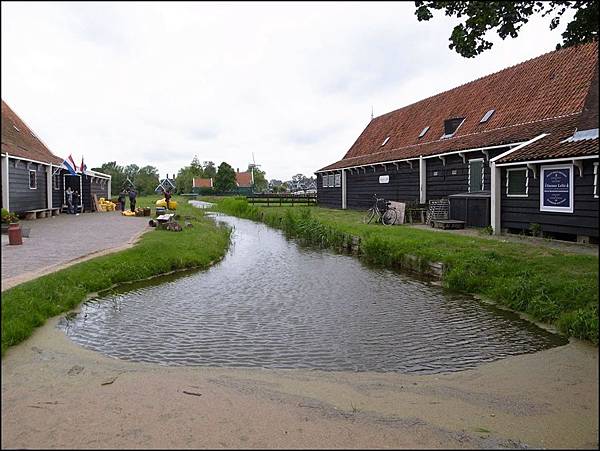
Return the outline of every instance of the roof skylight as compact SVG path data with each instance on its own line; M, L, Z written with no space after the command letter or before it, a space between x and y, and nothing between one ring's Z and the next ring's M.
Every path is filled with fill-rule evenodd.
M430 126L426 126L421 132L418 137L418 138L422 138L427 132L429 130Z
M20 132L20 130L17 126L13 124L13 128L18 132Z
M490 109L492 110L487 111L480 121L480 123L484 123L488 121L494 113L495 111L495 109Z
M382 146L383 146L389 141L390 137L388 135L388 138L387 136L381 145Z
M456 118L448 119L444 121L444 135L440 138L448 138L454 135L460 126L461 126L465 119L465 118L460 117L462 118Z

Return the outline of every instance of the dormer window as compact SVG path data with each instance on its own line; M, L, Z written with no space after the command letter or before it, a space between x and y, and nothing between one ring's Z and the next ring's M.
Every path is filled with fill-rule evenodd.
M429 130L430 126L426 126L421 132L418 137L419 138L420 138L424 137L428 130Z
M444 134L441 138L441 139L448 138L454 135L460 126L464 122L465 118L451 118L453 119L448 119L444 121Z
M387 136L381 145L382 146L383 146L389 141L390 137L388 135L388 138Z
M484 123L488 121L494 113L495 111L496 110L492 109L488 111L487 111L480 121L480 123Z

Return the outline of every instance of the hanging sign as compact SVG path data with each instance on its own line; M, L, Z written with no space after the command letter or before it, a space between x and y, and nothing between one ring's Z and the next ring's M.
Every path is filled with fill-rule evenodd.
M540 181L541 185L540 206L540 211L573 212L573 166L548 166L541 168L541 174Z
M379 182L380 184L389 183L389 175L381 175L383 176L379 176Z

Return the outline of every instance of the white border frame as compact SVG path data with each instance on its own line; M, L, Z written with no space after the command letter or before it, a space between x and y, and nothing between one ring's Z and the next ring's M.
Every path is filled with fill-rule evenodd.
M594 165L594 194L593 192L594 198L598 198L599 197L598 192L598 167L599 163L597 162L596 162L592 165Z
M37 190L37 170L33 169L28 169L28 181L29 189L32 190ZM31 174L33 171L35 178L34 176L35 185L33 188L31 185Z
M529 177L529 169L525 167L526 168L516 168L506 169L506 196L509 197L528 197ZM519 171L524 171L526 172L525 185L525 194L509 194L509 172L511 172L512 171L514 172Z
M471 162L476 161L481 161L482 163L481 180L481 191L485 190L484 189L485 165L485 158L475 158L467 160L468 170L468 191L469 193L473 192L471 189L471 185L470 172L471 174L470 166ZM478 192L480 191L476 191L474 192Z
M570 213L574 212L574 164L563 164L561 165L552 165L540 166L539 176L540 174L540 211L547 212ZM543 205L544 193L543 189L544 185L545 170L554 170L556 169L570 169L570 174L569 181L570 187L569 191L570 207L549 207Z
M334 187L341 187L341 173L336 173L334 176Z

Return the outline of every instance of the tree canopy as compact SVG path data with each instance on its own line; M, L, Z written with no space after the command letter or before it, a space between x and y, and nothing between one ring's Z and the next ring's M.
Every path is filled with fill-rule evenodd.
M127 178L133 183L139 195L145 195L152 194L159 182L158 169L152 166L145 166L141 168L135 164L130 164L124 167L117 164L115 160L104 164L98 168L92 168L96 171L111 175L111 184L113 192L117 192L129 186Z
M575 10L574 17L566 27L566 31L562 33L563 41L557 45L557 49L595 40L598 38L598 0L588 1L456 1L425 1L419 0L414 2L416 9L415 13L419 21L429 21L433 16L432 10L444 10L446 16L465 17L464 21L455 27L449 39L450 43L449 48L453 49L463 57L471 58L491 48L493 44L484 38L488 31L495 30L499 37L504 39L508 36L515 38L524 24L528 22L530 16L535 15L547 16L551 14L550 29L554 30L559 24L564 13L569 10Z
M249 164L247 171L253 171L254 191L259 192L266 191L269 184L267 180L265 171L260 170L257 166L253 164Z
M236 187L236 175L234 170L227 162L223 162L219 165L217 173L214 180L214 187L216 191L221 192L233 191Z

